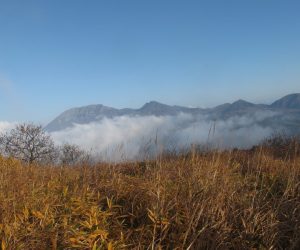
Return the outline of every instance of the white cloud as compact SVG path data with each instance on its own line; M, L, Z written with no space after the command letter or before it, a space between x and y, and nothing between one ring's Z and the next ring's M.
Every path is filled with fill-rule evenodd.
M1 121L0 122L0 134L3 133L4 133L12 129L17 124L13 122Z
M224 121L213 122L209 117L203 116L196 117L186 114L181 114L177 116L165 116L159 117L153 116L137 117L124 116L111 119L104 119L96 123L84 124L75 124L74 127L59 131L51 134L55 142L59 144L67 142L76 144L96 155L103 157L107 160L115 160L141 158L148 154L153 155L158 149L181 149L192 144L205 144L208 142L212 145L223 148L226 147L247 147L256 144L263 138L270 135L273 131L270 127L263 127L257 124L266 118L274 115L274 113L268 112L259 112L252 115L236 116Z

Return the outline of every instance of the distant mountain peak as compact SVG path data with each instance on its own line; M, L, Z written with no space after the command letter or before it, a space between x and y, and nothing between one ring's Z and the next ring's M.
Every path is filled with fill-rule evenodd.
M290 94L285 96L278 100L272 103L271 106L273 108L290 109L300 109L300 93L293 93L295 94Z
M181 109L174 106L170 106L165 104L160 103L156 101L150 101L144 105L138 110L138 114L141 115L154 115L158 116L167 115L174 115L178 113L179 113L180 110Z
M232 105L239 106L243 105L241 106L254 106L255 104L248 102L242 99L240 99L236 101L231 104Z
M161 102L154 101L151 101L147 102L147 103L143 105L141 109L151 107L168 107L168 105L160 103Z
M166 105L164 104L163 104L157 101L153 100L146 103L147 104L153 104Z

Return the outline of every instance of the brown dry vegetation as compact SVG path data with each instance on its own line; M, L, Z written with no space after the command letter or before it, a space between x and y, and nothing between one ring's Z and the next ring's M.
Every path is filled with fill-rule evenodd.
M300 249L300 156L277 157L269 150L259 147L249 151L236 150L224 152L192 153L182 155L163 157L155 161L114 164L100 164L93 166L60 167L31 165L27 166L15 160L0 158L0 238L2 249Z

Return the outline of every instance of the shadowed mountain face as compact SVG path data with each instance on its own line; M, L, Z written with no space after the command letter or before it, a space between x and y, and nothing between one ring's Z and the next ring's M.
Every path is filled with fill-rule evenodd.
M91 105L77 108L73 108L64 112L46 126L47 131L52 132L61 130L72 127L75 124L88 124L88 123L100 121L105 118L111 118L123 116L175 116L183 113L192 115L196 117L214 121L223 120L223 121L234 117L241 117L245 116L249 117L264 113L273 113L272 117L268 116L260 122L260 126L267 127L265 126L271 127L275 130L285 130L290 133L300 133L300 94L290 94L276 101L270 105L258 104L254 104L243 100L239 100L231 104L227 103L216 107L207 109L182 107L180 106L172 106L153 101L147 103L139 109L117 109L100 105Z
M288 109L300 109L300 94L290 94L292 95L288 95L278 100L271 104L272 109L273 108Z

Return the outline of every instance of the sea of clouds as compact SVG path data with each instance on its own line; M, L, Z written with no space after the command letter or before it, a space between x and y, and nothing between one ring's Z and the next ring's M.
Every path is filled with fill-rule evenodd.
M154 155L164 150L180 150L185 149L193 145L210 145L210 147L223 148L231 148L235 147L244 148L250 147L258 143L264 138L274 133L272 128L259 125L259 123L265 119L274 115L274 113L268 112L258 112L251 115L240 116L236 116L226 120L213 121L207 116L194 116L182 113L176 116L134 116L136 117L126 116L118 117L110 119L106 118L98 122L87 124L76 124L72 127L61 131L51 133L53 138L59 145L67 142L76 144L95 155L111 160L130 159L143 158Z
M66 143L76 144L96 157L105 160L118 160L141 159L147 157L151 157L164 150L180 150L185 149L193 145L207 145L218 148L231 148L235 147L244 148L249 147L258 143L264 138L274 133L272 128L259 125L261 121L275 114L271 112L258 112L250 115L235 116L226 120L213 121L210 117L202 115L196 116L182 113L176 116L137 116L133 117L129 116L123 116L109 119L105 118L97 122L86 124L74 124L74 126L61 131L52 132L51 135L56 144L60 145ZM15 123L0 122L0 133L8 130L14 127Z

